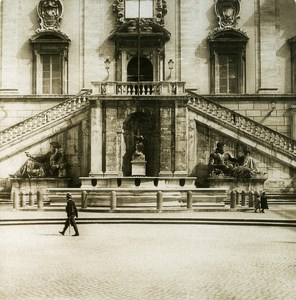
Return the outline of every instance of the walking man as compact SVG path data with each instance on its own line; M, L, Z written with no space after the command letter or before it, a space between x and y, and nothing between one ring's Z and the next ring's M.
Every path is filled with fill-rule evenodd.
M78 228L75 219L75 217L78 218L78 212L75 204L73 200L72 199L72 195L69 193L68 192L66 196L67 200L66 212L67 214L67 219L65 223L63 231L59 231L60 234L64 235L68 227L71 225L74 227L75 233L73 236L79 236Z

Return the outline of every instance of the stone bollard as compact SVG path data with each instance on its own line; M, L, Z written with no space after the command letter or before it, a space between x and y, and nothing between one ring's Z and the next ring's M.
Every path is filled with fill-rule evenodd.
M30 190L29 195L29 204L30 206L34 206L34 200L32 192Z
M43 193L41 191L37 191L37 205L38 209L43 209Z
M163 204L163 193L162 191L158 191L157 194L157 209L158 211L162 210Z
M193 205L192 195L192 191L188 191L187 194L187 209L192 209Z
M236 197L236 204L240 206L241 204L241 195L242 197L241 191L237 191L236 194L237 192Z
M237 194L235 190L232 190L230 194L230 208L234 209L236 206L236 194Z
M21 207L26 207L26 201L25 196L23 192L20 192L20 201Z
M116 209L117 205L117 198L116 191L112 191L111 193L110 204L110 208L112 209Z
M251 209L254 205L254 193L255 192L251 191L249 193L249 206Z
M82 191L81 194L81 208L87 208L87 198L88 194L87 196L87 191Z
M13 208L17 210L18 208L19 210L19 200L18 193L14 191L12 194L13 206Z
M246 206L246 194L244 190L241 192L241 204L242 206Z

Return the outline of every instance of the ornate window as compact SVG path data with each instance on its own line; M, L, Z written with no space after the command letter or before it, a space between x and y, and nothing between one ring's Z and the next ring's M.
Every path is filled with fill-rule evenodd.
M58 0L51 1L47 0L41 0L37 7L37 11L40 21L40 28L36 30L36 33L30 40L33 52L33 80L32 85L33 93L42 94L59 94L68 93L68 49L70 44L70 40L67 35L60 30L60 24L63 12L63 8L62 3Z
M125 0L125 18L136 18L140 17L141 18L153 18L153 0L140 0L142 1L136 0Z
M209 34L208 39L210 46L210 59L211 93L220 94L226 94L245 93L246 78L245 71L246 57L245 59L246 46L248 39L247 35L241 30L235 28L239 17L240 5L240 0L216 0L215 11L217 15L219 27Z
M164 45L170 38L170 33L164 27L164 17L167 12L165 0L116 0L113 4L113 11L116 17L116 25L109 38L115 41L115 49L116 69L115 80L121 81L134 81L143 80L156 81L163 80L164 68L165 68Z
M130 19L141 18L153 19L153 22L163 26L164 22L164 17L167 12L167 6L165 0L115 0L113 4L113 11L116 15L117 19L116 18L117 25L122 25Z

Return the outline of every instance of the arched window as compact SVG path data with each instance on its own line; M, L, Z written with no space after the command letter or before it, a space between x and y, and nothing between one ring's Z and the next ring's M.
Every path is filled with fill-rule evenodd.
M245 55L246 44L248 40L246 34L239 30L231 28L227 29L218 29L209 35L210 51L210 59L211 93L216 94L230 94L245 93L246 80L245 67L246 62Z

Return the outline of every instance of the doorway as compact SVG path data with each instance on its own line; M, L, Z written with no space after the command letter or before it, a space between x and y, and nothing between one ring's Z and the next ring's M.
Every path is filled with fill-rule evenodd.
M135 82L140 81L153 81L153 66L151 62L148 58L142 57L140 57L140 66L139 71L138 68L138 57L133 57L129 62L127 68L127 81ZM138 71L140 73L138 78Z

